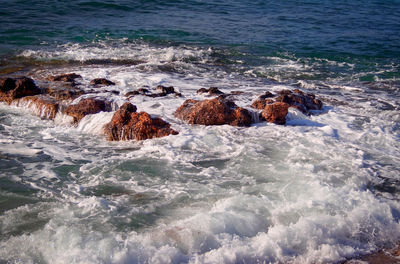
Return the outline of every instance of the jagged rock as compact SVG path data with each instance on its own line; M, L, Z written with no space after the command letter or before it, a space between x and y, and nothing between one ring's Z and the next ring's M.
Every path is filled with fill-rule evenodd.
M262 118L269 122L282 125L286 123L286 116L288 113L289 104L281 102L276 102L271 104L267 104L261 114Z
M52 81L56 81L69 82L74 83L76 78L82 78L82 76L74 73L69 73L65 74L62 74L54 76L50 76L49 75L48 80Z
M97 78L92 80L91 80L90 84L94 86L98 86L102 85L106 86L115 85L115 83L107 79L103 78Z
M221 98L217 98L209 100L198 101L191 99L186 100L176 111L174 114L176 117L187 122L191 124L212 125L222 125L227 124L237 126L249 126L252 122L252 118L250 114L246 109L239 107L233 102L225 100Z
M256 109L263 110L267 104L275 103L274 102L274 100L270 99L262 99L260 98L256 100L252 103L251 107Z
M293 92L289 90L283 90L277 93L280 95L276 98L277 103L278 102L283 102L289 104L290 107L296 108L302 112L306 114L311 110L319 110L321 109L323 104L321 103L323 102L318 99L316 99L314 94L310 93L304 93L301 91L297 89L296 88Z
M82 90L77 88L66 88L52 87L48 87L45 92L50 96L57 100L72 100L82 95L86 93Z
M68 106L65 111L66 114L73 117L74 119L74 123L76 123L80 121L83 117L89 114L95 114L102 111L110 111L111 109L111 104L107 101L91 98L81 100L78 104Z
M36 95L41 93L41 91L36 85L33 80L27 77L23 77L13 78L5 77L0 79L0 101L4 101L9 103L13 100L19 98Z
M225 94L216 87L210 87L209 89L203 88L201 88L198 90L197 91L198 94L202 94L207 93L212 96L215 95L220 95Z
M162 137L170 135L174 135L178 134L178 132L170 128L170 124L159 118L152 118L148 113L144 112L136 113L136 107L130 103L126 103L121 106L119 110L116 111L112 118L111 122L106 125L104 130L107 137L109 141L130 140L134 139L138 140L142 140L149 139L157 137Z
M18 106L23 106L27 107L32 110L38 116L42 118L49 119L54 119L59 109L59 104L55 99L51 98L47 95L37 95L35 96L27 96L13 101L12 104Z

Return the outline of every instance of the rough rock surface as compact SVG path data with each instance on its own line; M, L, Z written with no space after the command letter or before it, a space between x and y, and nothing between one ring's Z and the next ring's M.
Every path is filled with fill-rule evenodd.
M148 113L144 112L136 113L136 107L130 103L126 103L121 106L119 110L116 111L112 118L111 122L106 125L104 130L107 137L109 141L130 140L134 139L138 140L142 140L149 139L157 137L162 137L170 135L174 135L178 134L178 132L170 128L170 124L159 118L152 118Z
M236 106L236 104L230 101L227 101L221 98L216 98L208 100L198 101L191 99L186 100L176 111L174 114L176 117L187 122L191 124L212 125L222 125L227 124L237 126L249 126L252 122L252 118L250 114L246 109Z
M322 107L322 102L318 99L316 99L314 94L310 93L304 93L301 91L297 89L296 88L293 92L289 90L283 90L277 93L280 95L276 98L277 103L278 102L283 102L289 104L290 107L296 108L302 112L306 114L311 110L320 110Z
M267 104L261 114L262 118L269 122L282 125L286 123L286 116L288 113L289 104L281 102L276 102L271 104Z
M260 98L256 100L252 103L251 107L256 109L263 110L267 104L275 103L274 102L274 100L270 99L262 99Z
M77 88L66 88L54 87L50 87L46 89L46 93L50 96L57 100L72 100L82 95L86 93L82 90Z
M78 104L68 106L65 111L66 114L73 117L74 119L74 123L76 123L80 121L83 117L89 114L95 114L102 111L109 111L111 110L111 106L109 102L108 101L91 98L81 100Z
M46 95L38 95L34 96L27 96L13 101L13 105L20 106L26 106L34 111L34 113L38 116L42 118L49 119L54 119L59 109L59 103L54 99Z
M92 80L91 80L90 84L94 86L102 86L100 85L106 86L115 85L115 83L107 79L103 78L97 78Z
M0 101L4 101L8 103L15 99L20 98L27 96L31 96L36 95L41 93L41 91L36 85L32 79L26 77L22 77L14 78L5 77L0 79Z
M198 90L197 91L198 94L202 94L207 93L212 96L216 95L220 95L225 94L216 87L210 87L209 89L203 88L202 88Z

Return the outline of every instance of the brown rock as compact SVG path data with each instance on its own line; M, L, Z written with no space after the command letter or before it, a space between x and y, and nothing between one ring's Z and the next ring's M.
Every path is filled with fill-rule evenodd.
M111 122L106 125L104 130L107 137L109 141L130 140L134 139L141 140L150 139L156 137L162 137L170 135L174 135L178 134L178 132L170 128L170 124L159 118L152 118L148 113L144 112L136 113L136 106L129 103L125 103L120 109L116 111L112 118Z
M69 82L74 83L76 78L82 78L82 76L74 73L70 73L66 74L62 74L54 76L50 76L49 75L48 80L52 81L56 81Z
M191 99L186 100L176 111L174 114L176 117L187 122L191 124L212 125L222 125L227 124L237 126L250 126L252 122L252 118L250 114L247 110L240 107L237 107L235 103L225 100L221 98L217 98L209 100L198 101Z
M4 78L0 78L0 101L5 101L9 103L13 100L19 98L36 95L41 93L41 91L36 85L33 80L27 77L10 78L6 77Z
M220 95L225 94L216 87L210 87L209 89L203 88L201 88L198 90L197 91L198 94L202 94L207 93L212 96L216 95Z
M262 117L269 122L282 125L286 123L286 116L288 113L289 104L281 102L277 102L272 104L267 104L261 114Z
M256 109L263 110L267 104L270 104L274 102L272 99L260 99L260 98L256 100L252 103L251 107Z
M320 110L322 107L322 102L319 100L315 98L315 95L310 93L306 94L301 91L297 89L296 88L293 92L289 90L283 90L277 93L280 95L276 98L277 103L278 102L283 102L289 104L290 107L293 107L298 109L302 112L306 114L307 114L309 110Z
M82 90L77 88L66 88L54 87L50 87L46 89L46 93L50 96L57 100L72 100L82 95L86 93Z
M156 88L156 90L157 90L161 93L166 95L169 94L175 93L174 87L172 86L167 87L160 85L159 84Z
M127 92L125 95L125 97L128 97L140 94L138 91L129 91L131 92Z
M12 102L17 106L26 106L34 111L35 114L42 118L49 119L54 119L59 109L59 105L57 101L53 99L46 95L38 95L34 96L27 96L16 100Z
M68 106L65 111L66 114L72 116L74 119L74 123L76 123L80 121L83 117L89 114L95 114L102 111L109 111L111 110L111 106L109 102L102 100L91 98L87 98L89 99L85 99L81 100L78 104Z
M103 78L98 78L91 80L90 84L96 86L102 85L106 86L115 85L115 83L107 79Z

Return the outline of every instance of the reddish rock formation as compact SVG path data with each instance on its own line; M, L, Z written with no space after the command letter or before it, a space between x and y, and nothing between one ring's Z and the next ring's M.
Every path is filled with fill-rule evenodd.
M283 102L289 104L290 107L296 108L302 112L306 114L307 114L309 110L320 110L322 107L322 103L320 100L316 99L314 94L310 93L304 93L301 91L297 89L296 88L293 92L289 90L283 90L277 93L280 95L276 98L277 103L278 102Z
M109 141L130 140L134 139L138 140L142 140L149 139L157 137L162 137L170 135L174 135L178 134L178 132L170 128L170 124L159 118L152 118L148 113L144 112L136 113L136 107L130 103L125 103L120 109L116 111L112 118L111 122L106 125L104 130L107 137Z
M71 83L75 82L75 79L80 78L82 78L82 76L74 73L70 73L66 74L62 74L54 76L50 76L49 75L48 80L53 81L72 82Z
M266 121L273 123L282 125L286 123L286 116L288 113L289 104L281 102L277 102L275 103L266 105L261 115Z
M105 86L115 85L115 83L107 79L103 78L98 78L91 80L90 84L96 86L104 85Z
M4 78L0 78L0 101L4 101L10 104L12 100L23 97L36 95L41 93L41 91L36 85L32 79L26 77L10 78L6 77Z
M221 98L217 98L209 100L198 101L191 99L186 100L176 111L174 114L177 118L181 119L191 124L212 125L222 125L227 124L237 126L250 126L252 119L250 114L247 110L240 107L237 107L235 103L228 101L224 100Z
M57 101L53 99L46 95L37 95L35 96L28 96L18 99L14 100L12 104L18 106L24 106L29 108L34 111L34 113L38 116L42 118L49 119L54 119L59 109L59 105Z
M267 104L275 103L274 102L274 100L270 99L260 99L260 98L256 100L252 103L251 107L256 109L263 110Z
M89 99L85 99L81 100L78 104L68 106L65 111L66 114L73 117L75 123L79 122L83 117L89 114L95 114L102 111L109 111L111 110L111 106L109 102L102 100L91 98L87 98Z

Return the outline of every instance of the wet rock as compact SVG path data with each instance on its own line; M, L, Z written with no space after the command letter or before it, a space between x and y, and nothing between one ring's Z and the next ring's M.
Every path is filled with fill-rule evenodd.
M256 100L252 103L251 107L256 109L263 110L267 104L275 103L274 102L274 100L270 99L260 99L260 98Z
M289 104L282 102L276 102L271 104L267 104L261 114L262 118L269 122L277 124L282 125L286 123L286 116L288 113Z
M270 93L272 92L266 91L264 94L259 96L259 99L263 99L270 98L274 97L274 94Z
M250 114L246 109L239 107L233 102L225 100L221 98L215 98L215 99L199 101L191 99L186 100L176 111L174 114L176 117L189 123L190 124L213 125L222 125L227 124L237 126L250 126L252 122L252 118Z
M140 92L136 91L129 91L131 92L127 92L125 95L125 97L128 97L140 94Z
M241 95L245 93L246 92L240 91L231 91L232 92L229 94L233 95Z
M212 96L216 95L220 95L225 94L216 87L210 87L209 89L203 88L201 88L198 90L197 91L198 94L202 94L207 93Z
M65 111L66 114L73 117L74 119L74 123L78 123L83 117L89 114L94 114L98 113L102 111L111 111L111 104L107 101L98 99L90 98L89 98L81 100L78 104L68 106Z
M50 87L46 89L45 92L52 97L57 100L73 100L82 95L86 93L82 90L77 88L68 88L54 87Z
M167 87L160 85L159 84L156 88L156 90L163 94L168 95L166 94L171 94L175 93L174 87L172 86Z
M27 96L16 100L12 102L13 105L22 107L26 107L32 110L38 116L42 118L49 119L54 119L59 109L59 104L56 100L52 98L47 95L37 95L35 96Z
M170 128L170 124L159 118L152 118L148 113L144 112L136 113L136 107L130 103L126 103L121 106L119 110L116 111L112 118L111 122L106 125L104 130L107 137L109 141L130 140L134 139L138 140L142 140L149 139L157 137L162 137L170 135L174 135L178 134L178 132Z
M82 76L74 73L68 73L66 74L62 74L54 76L49 76L48 79L50 81L58 81L74 83L75 81L75 79L82 78Z
M321 103L323 102L318 99L316 99L314 94L308 93L307 94L297 89L296 88L293 92L289 90L283 90L277 93L280 95L276 98L277 103L278 102L283 102L289 104L290 107L296 108L302 112L306 114L311 110L319 110L321 109L323 104Z
M91 85L96 86L106 86L115 85L115 83L107 79L103 78L97 78L90 81L90 83Z
M39 89L31 78L26 77L22 77L14 78L5 77L0 79L0 101L4 101L9 103L13 100L19 98L36 95L41 93L41 89Z
M151 92L146 88L140 88L136 91L140 93L138 94L147 94Z

